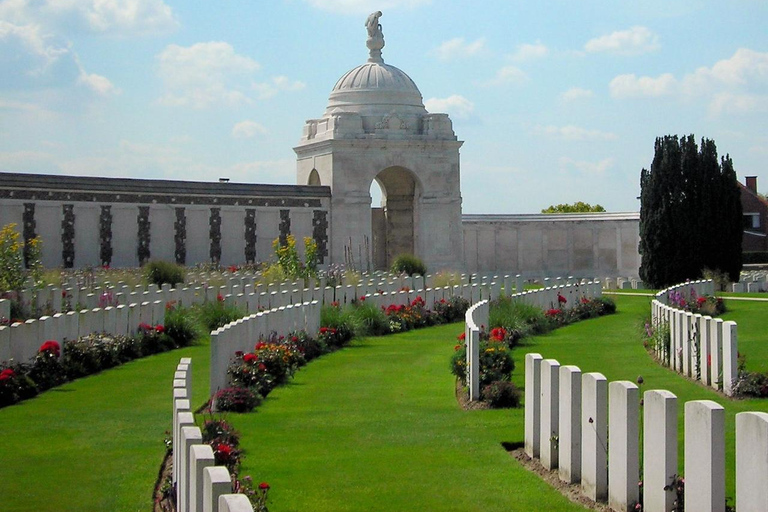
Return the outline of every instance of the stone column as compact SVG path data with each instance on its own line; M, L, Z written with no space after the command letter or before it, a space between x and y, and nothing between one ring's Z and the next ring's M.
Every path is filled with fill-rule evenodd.
M607 416L608 396L608 381L601 373L585 373L582 378L582 419L581 423L582 433L582 476L581 485L583 494L595 501L606 501L608 497L607 436L608 420Z
M610 441L608 446L609 450L609 506L615 510L629 512L634 505L639 501L639 491L638 482L640 477L639 464L639 389L634 383L627 381L614 381L609 384L609 427Z
M549 470L556 469L558 464L559 422L558 418L559 408L559 374L560 366L559 362L553 359L544 359L541 364L540 404L541 408L540 419L541 417L540 452L542 465Z
M528 353L525 357L525 428L524 441L525 451L528 456L532 458L538 458L540 454L540 379L542 356L537 353Z
M678 451L677 440L678 432L677 409L677 397L669 391L663 390L652 390L644 392L644 425L651 428L645 428L643 432L644 474L643 495L645 512L668 512L672 509L675 498L675 493L664 489L678 473L677 467Z
M561 366L559 372L559 409L558 413L559 423L559 457L558 461L559 477L562 481L571 484L580 482L581 476L581 387L582 377L581 370L575 366Z
M731 396L733 393L733 388L734 382L738 375L737 363L738 355L737 324L733 321L727 321L723 323L722 350L722 362L723 390L726 395Z
M738 511L768 511L768 456L768 414L761 412L746 412L736 414L736 502Z
M690 401L685 404L685 504L686 510L706 512L723 512L725 505L725 475L724 408L713 401L702 400L700 401Z
M190 459L189 466L190 470L189 489L189 503L188 510L191 512L203 512L204 500L204 469L208 467L213 467L215 463L214 453L210 445L206 444L198 444L190 447Z
M218 505L220 496L231 493L232 489L231 477L226 467L220 466L204 467L203 474L203 512L216 512L219 510Z

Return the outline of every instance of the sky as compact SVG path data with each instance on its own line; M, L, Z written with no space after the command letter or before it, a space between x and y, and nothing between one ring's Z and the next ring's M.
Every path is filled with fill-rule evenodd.
M384 38L383 61L404 70L418 85L428 111L449 113L461 147L461 182L464 213L537 213L548 205L581 201L597 203L614 212L639 211L639 173L652 162L655 137L688 134L715 140L720 155L730 154L740 180L757 175L759 192L768 192L768 2L757 0L530 1L354 0L0 0L0 171L32 173L206 181L227 177L234 182L295 184L295 147L306 119L322 117L332 86L345 72L367 60L365 20L368 14L380 9Z

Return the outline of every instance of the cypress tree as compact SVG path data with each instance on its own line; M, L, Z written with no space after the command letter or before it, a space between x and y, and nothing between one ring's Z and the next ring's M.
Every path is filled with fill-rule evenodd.
M700 277L706 269L726 273L732 281L737 280L741 267L742 214L739 189L731 160L728 155L718 162L717 151L714 141L702 138L700 151L692 134L681 138L670 135L656 139L654 157L650 171L641 169L640 251L641 256L640 277L652 287L662 287Z

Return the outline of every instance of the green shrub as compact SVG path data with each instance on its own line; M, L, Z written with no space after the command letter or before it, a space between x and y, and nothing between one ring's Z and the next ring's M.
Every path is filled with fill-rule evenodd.
M173 288L179 283L184 283L184 268L174 263L157 260L151 261L145 266L145 275L148 282L160 286L168 282Z
M505 343L494 341L481 341L479 348L480 363L479 382L481 389L495 381L509 381L515 366L510 350ZM451 360L451 372L464 383L466 383L466 344L460 343L455 346L455 350Z
M437 323L451 323L457 321L464 320L464 316L470 305L469 301L460 296L454 296L447 299L441 299L433 304L433 310L437 315Z
M164 325L164 333L173 340L176 347L185 347L190 345L198 336L198 326L191 314L190 309L171 306L166 306Z
M489 314L489 328L502 327L510 333L510 337L516 340L531 334L539 334L549 330L549 323L541 309L521 301L511 299L510 297L502 296L491 303Z
M506 381L494 381L483 388L481 394L482 400L486 402L493 408L512 408L519 407L520 403L520 392L512 382Z
M356 304L350 307L349 322L351 329L355 336L361 337L366 336L376 336L389 333L389 320L382 310L374 305L363 301L357 301Z
M261 401L261 397L251 389L243 387L230 387L218 391L214 396L215 406L218 411L245 412L249 412L255 408Z
M427 269L423 262L416 256L408 254L401 254L395 258L391 269L393 273L399 274L404 272L411 276L416 274L421 275L426 275Z
M195 313L200 322L209 332L224 326L245 316L245 313L235 306L227 303L222 299L220 301L217 297L217 301L210 301L197 305Z

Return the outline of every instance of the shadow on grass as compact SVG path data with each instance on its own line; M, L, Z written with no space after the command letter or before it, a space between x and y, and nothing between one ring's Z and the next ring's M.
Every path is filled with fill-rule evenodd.
M510 452L524 447L524 441L519 441L511 442L507 441L503 441L502 440L501 445L506 451Z

